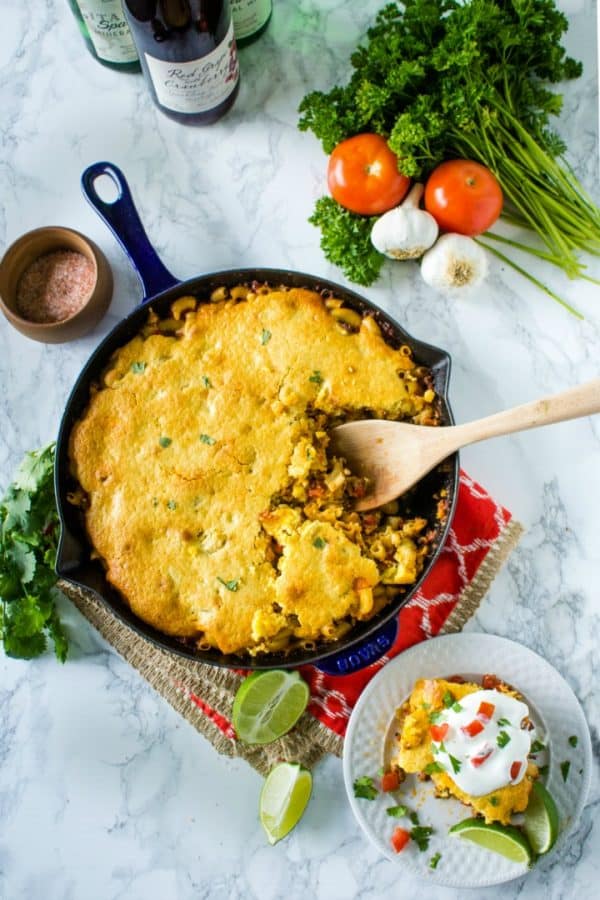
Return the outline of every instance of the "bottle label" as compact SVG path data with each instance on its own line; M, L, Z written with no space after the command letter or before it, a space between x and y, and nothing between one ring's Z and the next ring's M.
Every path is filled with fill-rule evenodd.
M138 58L132 36L124 16L121 0L77 0L82 16L87 27L90 38L98 57L108 62L117 63L135 62Z
M268 19L272 9L272 0L230 0L230 4L236 38L243 39L251 35L262 27Z
M196 114L214 109L226 100L235 88L239 79L239 71L237 50L231 22L226 37L214 50L197 60L182 62L164 61L145 53L145 58L159 103L166 108L176 112Z

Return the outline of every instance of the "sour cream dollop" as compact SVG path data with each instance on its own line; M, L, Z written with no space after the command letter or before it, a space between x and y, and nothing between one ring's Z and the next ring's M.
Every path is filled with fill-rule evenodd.
M471 796L481 796L507 786L520 783L526 774L533 732L521 726L529 713L527 705L511 696L495 690L482 690L466 695L434 716L435 721L431 724L432 748L435 762L445 770L460 789Z

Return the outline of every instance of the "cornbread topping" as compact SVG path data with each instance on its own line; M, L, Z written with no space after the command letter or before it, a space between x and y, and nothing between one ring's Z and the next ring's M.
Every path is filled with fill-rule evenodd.
M438 522L409 515L398 501L381 510L359 513L352 509L353 499L366 488L338 459L327 455L329 429L352 418L392 418L433 425L439 422L438 404L429 370L416 364L407 347L395 349L384 340L374 319L343 307L341 301L306 290L257 286L216 290L207 304L186 296L175 302L169 320L152 315L141 333L115 353L70 439L71 464L91 543L106 568L107 577L140 617L165 633L193 639L202 647L215 647L226 653L253 654L337 639L357 621L371 618L394 596L416 582L430 552ZM438 517L444 519L447 500L439 497Z

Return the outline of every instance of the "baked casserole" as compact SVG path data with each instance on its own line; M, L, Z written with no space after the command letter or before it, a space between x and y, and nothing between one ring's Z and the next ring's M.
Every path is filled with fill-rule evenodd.
M488 822L509 824L513 815L522 812L527 808L534 781L539 777L539 771L535 761L529 758L536 748L532 743L535 733L526 704L515 689L492 675L484 675L481 684L464 680L422 679L417 681L409 697L397 711L396 750L391 762L402 780L406 774L417 774L421 780L432 779L437 796L444 798L455 797Z
M346 420L370 417L394 419L435 426L441 417L430 371L414 362L408 347L393 348L385 341L373 316L359 314L328 293L255 285L216 289L206 303L184 296L172 304L170 318L161 320L151 311L144 330L114 354L70 436L70 465L78 487L70 499L81 506L90 540L110 582L140 618L162 632L196 642L199 648L244 655L278 651L336 640L360 620L370 619L392 598L415 583L423 569L448 503L441 494L433 521L411 515L398 501L376 511L358 513L351 507L367 486L327 451L329 429Z

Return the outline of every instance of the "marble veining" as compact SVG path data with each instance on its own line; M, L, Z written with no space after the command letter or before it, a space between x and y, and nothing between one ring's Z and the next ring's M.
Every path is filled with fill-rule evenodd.
M28 341L0 320L0 490L24 451L54 438L68 392L83 362L101 338L142 297L139 284L117 244L82 197L78 183L82 170L94 160L109 159L124 169L150 237L168 267L181 278L232 266L285 266L344 281L319 251L317 232L306 222L315 198L325 191L325 157L312 135L297 132L297 103L308 89L329 87L347 72L347 59L380 4L374 0L276 0L272 23L260 41L241 52L242 88L231 114L210 129L186 128L163 117L152 105L141 77L102 68L88 55L66 3L50 0L30 7L0 0L2 35L0 42L0 248L40 224L61 224L77 228L100 244L114 269L115 291L110 311L94 333L72 344L51 347ZM224 760L129 669L65 600L61 608L70 630L72 654L63 668L50 655L32 664L0 658L0 900L301 900L369 900L418 896L426 900L457 900L465 895L406 877L365 842L344 799L340 761L330 758L316 768L314 794L302 824L283 844L268 848L256 820L261 779L242 761ZM597 765L588 806L568 846L524 879L480 892L491 899L586 900L596 895L600 844L598 762L600 709L597 652L600 637L598 512L600 497L600 421L597 417L466 449L462 464L522 520L527 532L468 628L518 639L546 657L573 686L591 725ZM489 280L476 296L450 300L426 289L413 265L388 265L368 296L394 314L412 334L447 348L453 356L451 400L459 422L597 377L600 339L599 288L589 282L573 282L526 257L527 267L578 306L587 318L580 323L512 271L493 259ZM568 143L572 165L595 201L600 202L596 9L592 0L561 0L570 21L567 49L585 62L583 78L564 87L565 103L558 127ZM600 278L600 264L590 261L590 275Z

